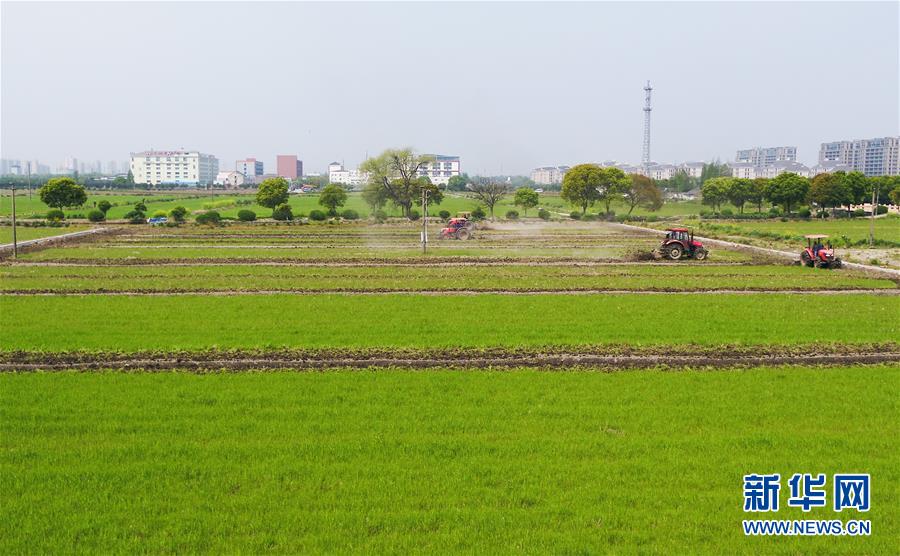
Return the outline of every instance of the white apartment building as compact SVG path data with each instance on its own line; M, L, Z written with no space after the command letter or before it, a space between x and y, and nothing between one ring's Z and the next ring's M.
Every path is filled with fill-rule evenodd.
M674 177L678 174L684 174L689 177L700 178L704 164L703 162L686 162L678 164L652 164L647 168L646 175L654 180L668 180ZM644 169L625 165L615 165L627 173L632 173L645 174Z
M828 163L841 163L849 166L854 170L862 172L867 176L894 175L900 175L900 137L885 137L869 139L840 141L821 144L819 154L819 166Z
M219 165L215 156L194 151L174 150L176 151L145 151L131 154L130 169L133 175L135 183L144 183L152 185L165 184L172 184L194 186L203 186L213 184L218 173Z
M796 163L797 147L793 146L785 146L781 147L759 147L748 149L738 150L735 159L736 163L748 163L757 166L764 166L776 163L790 161Z
M773 178L782 173L788 172L797 174L803 177L811 177L810 169L804 165L793 161L781 161L765 165L755 165L751 163L735 163L731 165L732 171L732 177L737 178L751 179L762 178Z
M354 170L345 169L341 163L333 162L328 165L328 173L329 183L341 184L349 186L351 188L358 188L364 185L368 180L370 174Z
M562 183L565 173L571 168L568 166L563 165L559 166L549 166L536 168L531 171L531 180L540 185L549 185Z
M427 155L432 157L433 161L422 166L417 174L421 177L427 176L434 185L446 185L451 177L460 175L460 157L447 155Z

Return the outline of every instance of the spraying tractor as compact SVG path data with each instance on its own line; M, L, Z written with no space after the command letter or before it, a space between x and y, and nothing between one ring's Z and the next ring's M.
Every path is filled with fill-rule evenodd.
M694 240L693 232L685 228L669 228L663 241L656 251L661 257L676 261L681 259L690 258L698 260L705 260L708 255L708 251L703 246L701 242Z
M834 249L830 242L823 244L823 240L828 239L827 235L816 234L804 236L807 241L807 246L801 253L801 262L804 266L809 267L832 269L841 268L842 262L840 258L835 257Z

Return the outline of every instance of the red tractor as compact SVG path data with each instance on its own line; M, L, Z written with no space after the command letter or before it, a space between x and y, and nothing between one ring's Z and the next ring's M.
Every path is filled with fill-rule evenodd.
M442 228L439 237L441 239L451 239L466 240L470 239L473 235L475 224L466 218L460 217L449 219L446 227Z
M830 243L823 244L821 240L828 239L827 235L806 235L807 247L801 252L801 262L804 266L811 267L831 269L841 268L842 262L840 258L835 257L834 253L834 249Z
M685 228L667 228L665 238L657 250L660 256L672 260L679 260L683 258L692 258L698 260L704 260L708 257L708 252L699 241L695 241L692 232Z

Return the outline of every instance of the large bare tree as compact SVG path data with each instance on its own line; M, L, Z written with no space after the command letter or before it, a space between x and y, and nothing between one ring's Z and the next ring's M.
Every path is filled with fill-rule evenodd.
M492 220L494 220L494 207L503 197L510 193L510 189L507 184L487 179L479 179L469 185L470 192L478 199L486 205L489 210Z
M443 194L425 176L419 176L419 171L435 159L430 155L419 155L411 148L403 149L388 149L376 157L367 159L360 167L360 171L368 173L369 179L364 195L371 199L385 198L390 200L401 209L403 215L408 217L413 206L421 197L423 188L429 190L429 203L440 203Z

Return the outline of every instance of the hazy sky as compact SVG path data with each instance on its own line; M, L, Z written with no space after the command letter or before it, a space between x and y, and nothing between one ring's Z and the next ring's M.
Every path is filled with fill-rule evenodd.
M708 3L30 3L2 2L1 151L3 158L36 158L54 167L68 155L85 160L126 160L130 151L184 147L214 154L227 169L238 159L254 155L272 169L275 154L297 153L309 171L322 171L330 160L343 160L351 166L387 147L413 146L419 151L461 155L463 171L474 173L525 173L535 166L610 160L638 163L641 155L644 81L653 80L652 159L662 162L733 157L737 147L798 145L800 161L814 163L820 142L900 134L898 2Z

